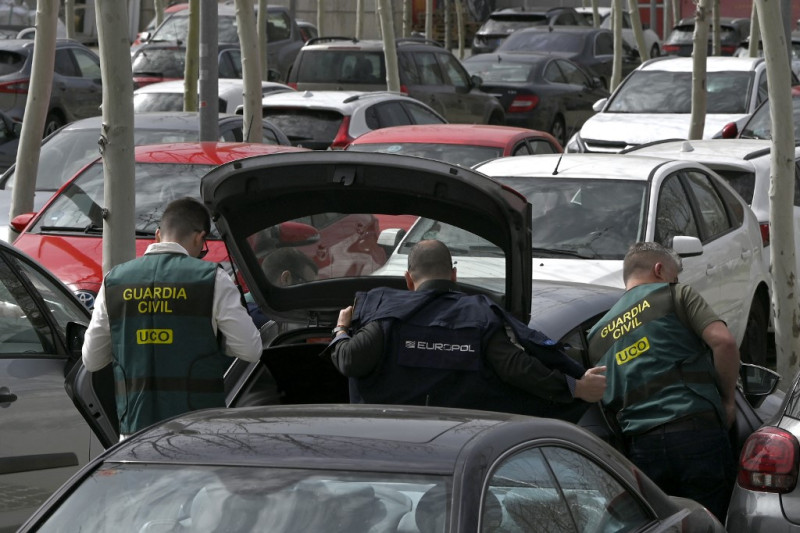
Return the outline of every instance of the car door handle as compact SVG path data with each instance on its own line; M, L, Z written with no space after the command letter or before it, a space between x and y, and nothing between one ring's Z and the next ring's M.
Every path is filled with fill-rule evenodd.
M708 265L706 269L706 275L710 275L708 276L714 275L719 271L719 267Z
M18 397L14 394L10 392L10 390L6 387L0 387L0 404L9 403L16 401Z
M748 249L744 249L746 250L742 250L741 257L741 258L745 260L749 259L752 255L752 250Z

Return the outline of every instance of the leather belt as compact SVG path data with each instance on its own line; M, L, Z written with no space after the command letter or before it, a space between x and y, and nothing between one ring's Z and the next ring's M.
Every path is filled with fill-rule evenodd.
M638 434L634 437L664 433L670 433L703 429L722 428L718 415L715 411L704 411L689 415L673 421L662 424Z

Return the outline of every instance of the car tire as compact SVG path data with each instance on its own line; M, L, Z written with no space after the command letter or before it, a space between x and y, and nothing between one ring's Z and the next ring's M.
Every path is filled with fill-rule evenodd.
M561 115L557 115L554 119L550 129L551 136L552 134L562 147L565 147L567 142L567 133L565 123L563 118Z
M752 303L748 317L744 337L740 349L740 358L742 362L765 366L767 362L768 340L768 316L765 306L763 306L757 297Z
M46 137L63 126L65 122L57 112L52 111L47 114L44 129L44 133L43 137Z

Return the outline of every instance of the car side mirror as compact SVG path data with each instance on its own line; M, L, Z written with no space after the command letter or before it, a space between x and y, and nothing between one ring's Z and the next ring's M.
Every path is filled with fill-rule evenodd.
M69 373L70 369L82 358L82 348L86 330L89 328L87 324L71 321L66 324L66 337L68 357L68 362L65 366L65 376Z
M598 77L592 77L587 85L591 88L593 89L598 88L602 88L603 86L602 80Z
M471 75L470 77L470 81L473 87L474 87L478 88L482 86L483 82L482 78L480 76L476 75Z
M672 244L671 248L681 257L692 257L702 255L703 251L703 247L699 238L690 236L675 236L672 240Z
M149 41L151 37L152 33L149 31L144 31L139 34L139 38L140 42L145 43Z
M281 79L281 75L280 71L277 70L272 68L268 68L268 81L274 82L278 82L282 81Z
M600 112L604 107L608 100L608 98L603 98L598 100L592 105L592 109L596 112Z
M746 399L750 405L756 408L760 407L764 400L775 391L781 378L778 373L767 368L746 363L741 363L739 371L739 375L741 387Z
M28 225L37 213L32 212L18 215L11 220L9 224L17 233L21 233Z
M732 139L736 138L739 134L738 127L736 122L731 122L722 127L721 133L721 137L724 139Z

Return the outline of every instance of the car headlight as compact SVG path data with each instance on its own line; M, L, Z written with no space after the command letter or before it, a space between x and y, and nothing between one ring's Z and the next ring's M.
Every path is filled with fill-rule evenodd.
M586 147L581 138L579 132L573 135L569 140L566 145L566 152L571 153L578 153L587 152Z

